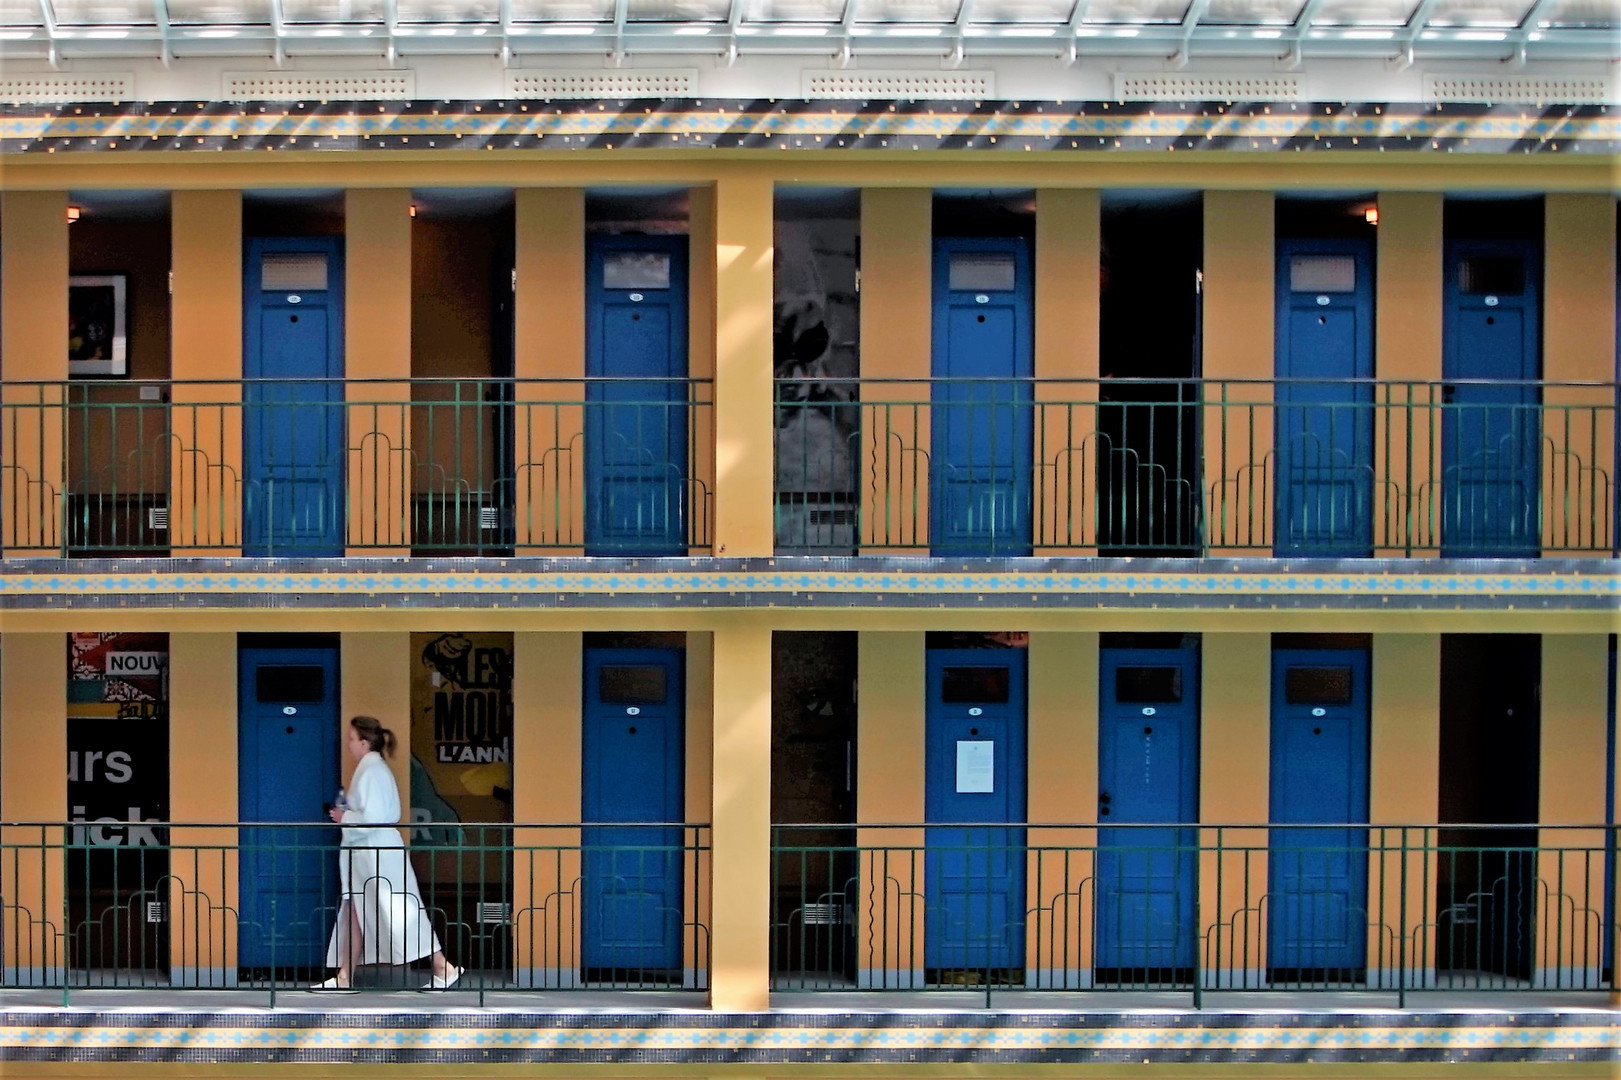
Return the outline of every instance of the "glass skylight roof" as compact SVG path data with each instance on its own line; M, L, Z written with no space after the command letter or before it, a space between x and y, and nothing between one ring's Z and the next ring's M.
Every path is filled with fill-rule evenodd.
M1181 57L1381 57L1395 59L1587 60L1613 62L1621 58L1621 0L0 0L0 57L61 57L302 54L489 53L492 41L527 35L523 51L587 54L756 52L827 53L855 47L865 54L1103 55Z

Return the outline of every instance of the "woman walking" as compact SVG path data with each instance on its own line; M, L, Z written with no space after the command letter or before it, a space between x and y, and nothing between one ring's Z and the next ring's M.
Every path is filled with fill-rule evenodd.
M344 825L340 856L341 901L325 964L337 968L336 976L321 982L315 989L350 989L355 967L360 964L402 965L431 954L433 974L429 986L440 990L452 986L463 972L446 960L431 926L412 867L397 828L401 818L400 792L384 757L393 755L395 735L371 716L353 716L346 731L345 746L356 765L344 806L330 810L332 821Z

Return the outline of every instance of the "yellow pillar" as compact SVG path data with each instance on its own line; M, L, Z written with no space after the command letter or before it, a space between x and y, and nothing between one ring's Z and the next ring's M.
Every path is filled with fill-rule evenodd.
M1436 489L1440 474L1439 384L1442 378L1443 274L1443 195L1438 192L1381 192L1378 198L1375 345L1375 374L1380 381L1394 384L1376 388L1376 477L1385 481L1374 485L1375 553L1381 557L1434 553L1439 548L1439 506Z
M774 399L773 324L774 276L774 188L769 179L720 179L714 187L716 329L714 407L715 455L715 554L733 557L770 556L774 551Z
M1095 880L1096 829L1038 828L1042 825L1066 826L1095 820L1098 792L1100 634L1093 632L1031 632L1028 649L1027 814L1030 825L1027 880L1030 884L1027 971L1036 987L1078 989L1090 984L1093 904L1085 883Z
M1383 825L1432 825L1439 819L1441 638L1439 634L1376 634L1372 646L1369 794L1370 798L1369 915L1368 963L1370 986L1395 988L1398 971L1410 972L1408 988L1431 986L1435 963L1435 945L1426 929L1435 925L1436 838L1432 829L1379 828ZM1420 851L1402 863L1403 842ZM1396 940L1405 934L1405 948Z
M404 812L409 816L412 717L410 695L410 632L345 632L340 633L341 669L339 743L334 752L338 754L344 786L348 786L355 763L343 750L349 719L356 715L371 715L393 732L396 740L395 752L389 763L404 804ZM402 829L402 836L409 841L409 829Z
M702 186L689 191L689 256L688 373L693 382L688 399L696 405L688 417L689 511L695 526L689 529L691 555L709 554L712 549L714 521L711 496L715 489L715 422L713 397L716 357L716 298L717 260L711 253L716 252L715 188Z
M349 554L404 555L410 552L412 503L411 430L408 404L411 399L411 192L406 189L356 189L346 192L345 371L348 380L391 380L384 383L348 382L346 532ZM460 420L468 427L477 422L470 416Z
M584 542L584 406L586 284L585 279L585 190L520 188L516 193L514 374L516 378L514 431L517 549L518 555L581 554Z
M580 822L582 791L582 708L583 640L579 632L517 632L514 644L513 816L516 823L569 826ZM578 906L581 865L579 828L517 828L514 833L513 886L515 984L528 988L566 988L578 985L581 913Z
M1211 633L1202 636L1201 656L1200 821L1241 826L1266 824L1270 811L1269 776L1271 637L1264 633ZM1261 902L1267 887L1266 828L1201 828L1201 846L1211 850L1219 844L1222 853L1201 855L1197 936L1207 985L1230 989L1260 986L1265 970L1264 916Z
M1603 825L1606 810L1609 647L1606 634L1542 636L1539 804L1540 825ZM1538 979L1547 985L1596 989L1601 961L1605 833L1602 828L1568 829L1542 828L1537 868L1545 900L1537 904Z
M929 385L925 382L901 383L870 380L926 380L931 374L932 304L932 191L925 189L863 189L861 199L860 359L863 462L861 503L860 546L864 554L928 545Z
M1101 262L1101 192L1094 190L1044 189L1037 191L1035 263L1035 372L1037 472L1033 482L1037 500L1032 517L1038 554L1095 555L1097 454L1096 407L1100 361ZM1054 383L1047 380L1087 380Z
M236 829L218 825L238 821L238 734L237 639L231 632L171 633L170 638L170 815L177 824L172 833L170 924L171 977L178 986L225 986L234 984L236 971L236 912L240 910Z
M1208 191L1204 194L1202 372L1207 382L1204 451L1207 510L1207 542L1212 554L1236 554L1271 548L1273 540L1273 487L1269 469L1273 447L1273 395L1270 383L1225 382L1221 380L1271 380L1274 376L1275 231L1274 194L1267 191Z
M1545 380L1549 383L1580 382L1601 384L1587 387L1547 386L1544 392L1542 545L1545 553L1605 555L1613 544L1615 438L1618 432L1613 385L1616 375L1616 200L1612 193L1552 194L1545 196L1545 222L1543 350Z
M920 825L925 820L925 635L921 632L860 631L858 636L857 723L857 823ZM922 988L924 959L924 914L921 898L924 879L923 830L919 828L858 829L858 874L863 885L857 925L857 976L861 988L888 989Z
M242 207L240 191L173 191L171 204L172 258L171 330L171 445L169 534L172 554L239 555L241 536L242 421L240 384L186 385L187 380L239 380L242 374Z
M714 636L711 632L691 631L686 634L685 733L684 755L685 821L699 825L712 821L714 801L714 772L712 766L714 739ZM707 869L702 848L707 838L703 829L688 828L684 836L683 881L690 884L685 888L683 945L684 967L689 977L700 967L707 934L694 928L710 928L713 915L713 892L707 887L694 890L690 883L704 881Z
M0 864L0 921L6 940L3 982L8 985L59 985L66 972L67 954L63 848L68 838L59 824L67 818L67 775L66 700L67 639L63 633L6 633L0 641L0 821L34 823L3 829L0 839L8 847Z
M0 551L9 556L48 556L61 554L63 512L67 481L63 466L64 405L66 400L69 254L66 192L17 192L0 194L0 344L3 413L0 422L0 508ZM55 385L19 386L24 382L41 382Z
M711 838L712 896L710 1006L717 1011L758 1011L769 1006L771 686L771 634L767 627L745 623L716 630L713 635L713 806Z

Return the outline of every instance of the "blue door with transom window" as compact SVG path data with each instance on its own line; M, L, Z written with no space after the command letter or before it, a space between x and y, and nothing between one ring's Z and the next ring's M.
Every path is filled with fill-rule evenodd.
M1199 673L1197 643L1189 642L1178 648L1103 648L1101 655L1099 738L1098 850L1094 963L1103 981L1167 981L1192 971L1194 959L1194 873L1196 830L1150 825L1190 825L1198 819Z
M588 240L586 431L586 552L593 555L685 555L688 517L688 358L687 237L667 235L651 236L592 235Z
M1026 653L1022 650L930 649L926 657L926 885L925 968L934 971L1004 972L1025 967L1024 896L1026 784Z
M1535 243L1523 240L1470 240L1446 245L1440 514L1442 554L1447 556L1472 557L1536 556L1541 544L1540 481L1541 456L1540 377L1540 305L1541 259Z
M587 978L621 982L666 981L682 971L684 767L683 653L678 649L588 649L585 653L582 804L583 844L582 964Z
M326 556L343 554L345 505L344 330L344 272L341 237L252 238L246 241L244 296L243 478L244 552L251 555ZM219 507L193 507L199 516L221 512ZM187 467L206 471L210 464L201 460Z
M1275 827L1270 830L1268 920L1269 967L1280 980L1360 981L1365 972L1367 935L1367 824L1369 809L1369 656L1365 649L1273 649L1270 777L1270 820Z
M1372 242L1361 237L1329 240L1285 239L1278 243L1276 290L1276 446L1277 554L1352 557L1371 555L1373 545L1373 339L1374 304Z
M1021 238L938 238L935 242L933 276L933 336L930 481L930 542L934 555L1027 555L1031 551L1031 504L1033 329L1033 268L1029 241Z

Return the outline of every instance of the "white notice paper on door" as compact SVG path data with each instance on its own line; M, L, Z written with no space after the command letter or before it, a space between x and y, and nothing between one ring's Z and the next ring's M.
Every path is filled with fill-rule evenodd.
M994 789L994 741L956 741L956 793L992 793Z

